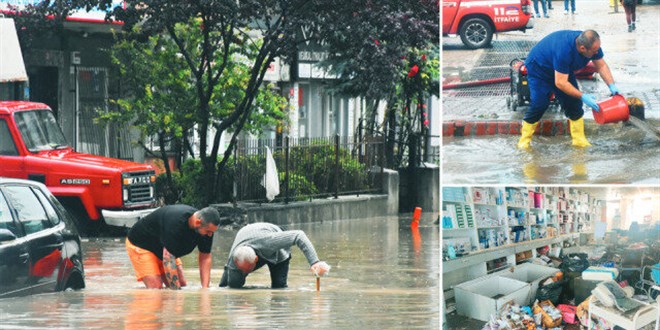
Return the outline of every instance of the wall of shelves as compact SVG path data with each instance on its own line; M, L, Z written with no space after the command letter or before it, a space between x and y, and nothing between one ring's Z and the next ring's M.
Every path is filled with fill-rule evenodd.
M574 188L556 187L443 187L442 196L443 273L463 267L496 258L507 257L520 251L534 250L539 247L578 237L580 233L593 232L594 222L601 212L602 202L596 200L591 196ZM460 260L464 258L472 258L479 261Z
M591 196L572 187L503 187L442 187L442 215L443 259L442 263L443 293L448 312L454 309L454 298L453 286L529 260L536 257L536 249L547 246L562 246L568 241L573 245L579 243L581 234L592 233L596 223L603 214L604 202L596 200Z

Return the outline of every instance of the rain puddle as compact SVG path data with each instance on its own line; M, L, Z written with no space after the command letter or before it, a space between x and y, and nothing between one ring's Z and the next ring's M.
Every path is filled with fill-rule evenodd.
M537 183L549 184L582 183L650 183L657 184L660 180L660 142L656 137L628 124L613 124L587 128L587 137L593 146L584 150L571 147L571 136L534 136L531 151L520 151L516 147L519 135L473 137L448 137L443 140L443 184L492 184Z
M287 329L310 328L402 328L439 329L439 229L429 220L421 224L417 233L408 226L410 220L392 217L329 222L292 226L284 229L303 229L314 244L320 258L332 266L330 275L321 279L320 293L316 291L316 282L302 253L297 248L293 248L287 289L271 290L267 266L247 277L247 288L238 290L217 287L236 230L219 230L214 241L213 266L210 290L200 290L196 251L183 258L188 286L179 291L145 289L136 281L122 239L84 242L86 282L87 288L81 291L46 294L0 300L0 328L27 329L41 328L138 329L180 328L189 329L248 328L283 328Z

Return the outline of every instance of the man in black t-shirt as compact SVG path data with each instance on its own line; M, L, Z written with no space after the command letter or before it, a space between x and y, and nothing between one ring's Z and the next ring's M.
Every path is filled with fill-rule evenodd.
M140 220L129 230L126 242L126 248L134 268L138 281L142 281L148 288L162 288L164 283L168 288L177 289L186 285L181 262L179 258L190 253L197 247L199 254L199 263L201 284L203 288L208 288L210 281L210 274L212 263L211 251L213 235L218 228L220 217L216 209L209 207L199 210L187 205L169 205L160 208Z

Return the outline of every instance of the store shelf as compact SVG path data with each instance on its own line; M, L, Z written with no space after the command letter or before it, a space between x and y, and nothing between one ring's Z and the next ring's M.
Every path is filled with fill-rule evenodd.
M447 195L450 201L443 201L443 224L450 221L453 226L465 225L467 227L443 229L443 237L447 239L443 245L443 253L447 244L453 245L457 251L471 251L454 260L444 260L448 256L443 256L443 271L445 272L471 266L500 257L508 257L520 251L526 251L572 238L580 232L588 232L601 204L578 190L558 187L452 187L443 189L443 200ZM503 223L499 226L477 226L478 223L488 224ZM466 202L455 202L464 198Z
M448 232L457 231L473 230L476 228L472 227L467 227L463 228L445 228L442 230Z
M509 255L515 255L515 253L524 252L544 246L562 242L569 239L579 239L579 233L573 233L556 237L539 239L531 241L510 244L502 246L474 252L460 258L446 261L444 261L442 267L443 273L449 272L463 268L468 267L494 259L508 256Z

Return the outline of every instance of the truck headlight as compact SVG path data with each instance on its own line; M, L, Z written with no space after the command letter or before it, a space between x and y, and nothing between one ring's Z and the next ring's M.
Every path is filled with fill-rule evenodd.
M123 200L124 202L128 201L129 197L129 194L128 189L124 188L123 191Z
M153 198L154 196L154 190L153 186L150 186L149 188L150 198Z

